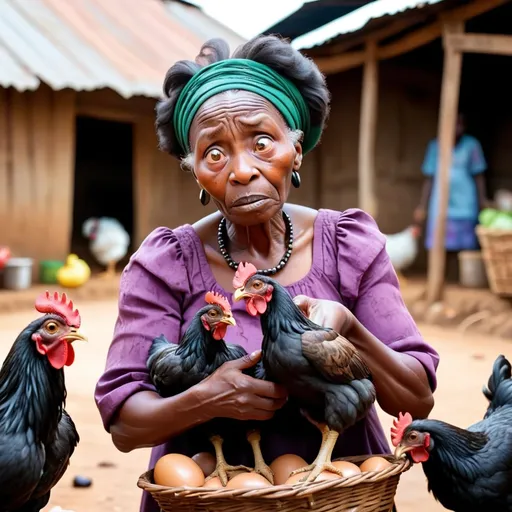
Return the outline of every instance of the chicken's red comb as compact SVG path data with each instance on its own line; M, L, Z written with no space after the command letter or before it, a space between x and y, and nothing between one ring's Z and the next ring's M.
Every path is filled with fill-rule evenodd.
M404 413L406 414L399 413L398 418L393 420L393 426L391 429L391 438L393 446L398 446L402 439L405 429L412 423L413 419L410 413Z
M257 269L253 264L249 263L242 263L242 261L239 265L235 275L233 279L233 287L236 289L244 286L248 279L257 273Z
M73 302L69 300L65 293L63 293L61 298L56 291L52 296L47 290L37 298L35 304L35 309L42 313L51 313L56 314L65 319L68 326L79 328L81 323L81 319L78 310L73 309Z
M228 314L231 313L231 307L226 297L213 291L208 291L205 296L205 301L210 304L214 304L220 306L224 313Z

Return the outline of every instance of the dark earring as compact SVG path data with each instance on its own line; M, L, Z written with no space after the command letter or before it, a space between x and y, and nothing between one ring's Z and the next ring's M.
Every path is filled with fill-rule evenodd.
M296 188L299 188L301 184L301 180L300 175L297 171L294 170L292 173L291 177L291 181L292 185Z
M208 192L207 192L203 189L200 190L199 198L202 205L205 206L210 202L210 196Z

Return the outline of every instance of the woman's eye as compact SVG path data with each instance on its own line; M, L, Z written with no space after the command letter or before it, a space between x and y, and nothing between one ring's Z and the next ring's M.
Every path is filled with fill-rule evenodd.
M255 150L258 152L264 152L268 150L272 147L273 143L271 139L268 137L259 137L256 142L255 146Z
M223 161L224 157L224 155L220 150L216 149L212 149L207 153L206 158L207 162L211 164L216 164Z

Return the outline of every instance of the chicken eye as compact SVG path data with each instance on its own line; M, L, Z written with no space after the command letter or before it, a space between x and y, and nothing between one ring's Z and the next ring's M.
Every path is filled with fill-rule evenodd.
M222 162L224 158L224 155L219 149L213 148L206 154L206 159L209 164L216 164Z
M212 318L214 318L218 316L218 312L216 310L212 309L210 311L209 309L208 315Z
M263 282L259 281L255 281L252 285L252 287L256 290L258 290L262 288L263 286Z
M263 136L265 137L259 137L256 142L255 144L255 148L256 152L264 152L268 150L272 147L272 141L269 137Z
M50 334L54 334L58 329L58 325L56 322L50 321L52 322L48 322L45 326L46 331L50 333Z
M411 432L409 435L409 440L412 441L416 441L418 438L418 434L415 432Z

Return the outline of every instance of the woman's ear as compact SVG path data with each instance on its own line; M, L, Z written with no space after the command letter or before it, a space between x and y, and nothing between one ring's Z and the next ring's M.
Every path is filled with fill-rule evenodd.
M300 141L296 141L294 145L296 153L294 159L293 170L298 171L302 165L303 153L302 149L302 145Z

